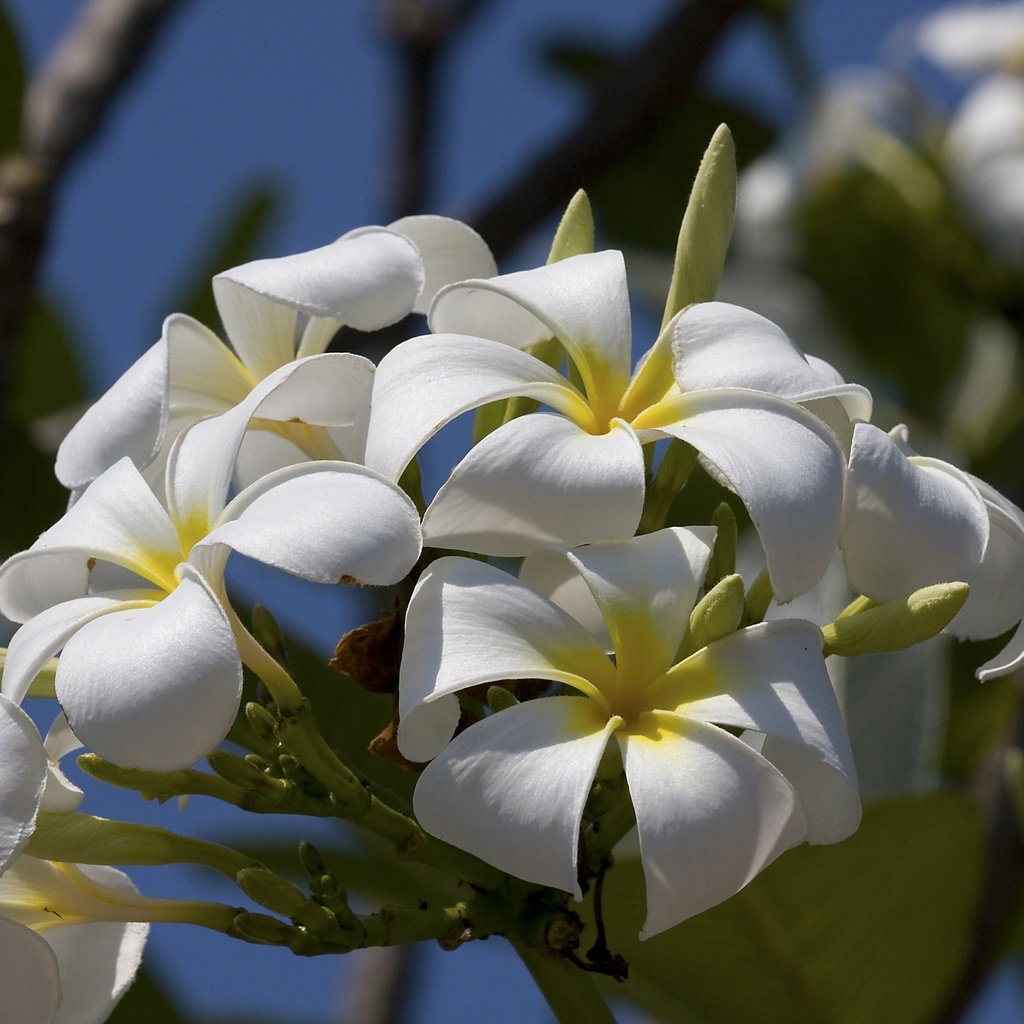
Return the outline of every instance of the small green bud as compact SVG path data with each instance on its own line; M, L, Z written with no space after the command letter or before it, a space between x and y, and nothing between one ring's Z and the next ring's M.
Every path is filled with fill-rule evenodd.
M710 587L725 577L734 573L738 533L735 515L730 505L722 501L714 511L711 517L711 524L717 529L714 547L705 580Z
M275 732L277 721L272 713L261 704L254 702L248 702L245 707L245 713L247 721L254 732L268 747L273 748L277 746L278 742Z
M593 252L595 243L593 215L587 194L582 189L577 191L570 201L555 233L547 262L551 264L573 256Z
M292 925L267 915L245 911L240 911L233 919L231 934L246 941L259 944L290 946L295 929Z
M253 790L268 796L279 794L284 784L261 770L257 763L222 750L215 750L209 754L207 760L212 770L219 776L229 782L244 789Z
M487 704L492 712L498 712L511 707L519 703L515 695L507 689L499 685L493 685L488 688L487 695Z
M305 871L311 879L319 877L328 871L325 861L317 848L311 843L307 841L300 841L298 848L299 857Z
M266 868L256 867L242 869L236 876L236 882L248 897L266 908L299 921L313 932L331 927L333 920L330 913L303 893L297 886Z
M742 579L737 573L723 577L697 604L690 615L688 634L684 642L686 653L692 653L723 637L735 632L741 621L745 604L744 584Z
M859 598L832 622L822 628L824 640L824 653L851 656L900 650L925 641L941 632L961 609L969 593L968 583L950 582L922 588L910 594L874 606L864 598Z

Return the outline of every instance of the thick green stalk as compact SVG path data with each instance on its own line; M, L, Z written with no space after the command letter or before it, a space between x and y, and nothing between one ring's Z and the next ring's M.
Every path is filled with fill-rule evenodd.
M511 940L513 947L530 972L560 1024L615 1024L615 1019L610 1010L596 989L592 976L557 955L551 955L517 940Z

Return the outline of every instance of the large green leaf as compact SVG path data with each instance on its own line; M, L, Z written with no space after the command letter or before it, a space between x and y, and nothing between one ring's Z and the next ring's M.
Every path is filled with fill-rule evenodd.
M630 981L614 993L638 1001L663 1021L726 1024L749 1020L764 1024L907 1024L927 1021L940 1005L963 960L980 885L983 840L980 816L968 797L950 792L869 805L859 832L839 845L791 850L731 900L641 944L636 937L643 915L641 871L635 858L618 862L608 876L604 903L610 946L630 962Z
M0 154L16 149L20 141L20 131L25 81L25 68L17 33L9 15L4 6L0 6Z

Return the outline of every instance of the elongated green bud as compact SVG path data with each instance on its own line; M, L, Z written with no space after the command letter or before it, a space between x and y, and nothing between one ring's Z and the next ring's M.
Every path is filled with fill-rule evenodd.
M961 609L969 593L968 583L951 582L926 587L879 605L866 606L866 599L860 598L822 629L825 644L823 653L851 656L900 650L922 642L940 633Z
M736 552L738 531L735 515L729 503L721 502L711 515L711 523L716 529L715 543L706 577L706 585L712 586L725 577L735 573Z
M493 685L488 688L487 695L487 703L491 711L496 712L506 709L514 705L519 703L518 699L507 689L499 685Z
M254 733L271 749L278 745L275 731L277 721L271 712L259 703L253 702L248 702L245 707L245 716Z
M300 922L313 932L323 931L332 927L334 922L330 913L303 893L297 886L266 868L255 867L239 870L235 881L247 896L264 907Z
M284 637L279 625L270 610L262 605L258 604L253 607L251 619L251 630L253 635L259 643L274 659L287 668L288 664L288 659Z
M547 262L551 264L573 256L593 252L595 242L593 216L589 200L585 192L581 188L571 199L555 233Z
M244 759L222 750L215 750L209 754L207 760L212 770L219 776L229 782L244 789L257 792L262 796L271 801L283 799L289 790L289 784L283 780L275 778L261 771L259 767L248 759Z
M699 650L711 643L734 632L739 626L744 611L745 597L743 580L738 574L731 574L720 580L696 605L690 615L688 634L685 642L687 654Z

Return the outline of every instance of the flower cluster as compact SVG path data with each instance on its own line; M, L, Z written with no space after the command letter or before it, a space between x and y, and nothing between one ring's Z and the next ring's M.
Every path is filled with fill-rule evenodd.
M432 216L354 231L314 252L244 264L212 282L229 345L190 317L170 316L160 339L84 416L61 445L56 472L73 499L65 516L0 568L0 612L22 625L7 650L0 700L0 938L5 973L35 979L17 990L51 997L97 977L108 1010L136 969L147 922L159 919L115 872L38 859L24 852L39 814L73 810L79 797L55 762L80 744L121 767L157 773L188 769L219 746L238 713L245 665L264 682L277 709L295 709L289 678L243 623L227 596L226 565L233 551L317 583L410 584L399 686L398 748L410 762L428 762L415 789L415 816L424 830L518 878L580 897L596 867L581 860L582 839L609 793L635 818L647 890L646 937L726 899L794 844L839 842L858 827L860 805L852 754L824 655L896 648L948 627L958 636L996 636L1024 615L1024 514L989 487L946 463L914 454L901 427L888 434L871 424L872 398L755 312L712 300L725 243L707 246L699 213L702 196L735 191L728 135L719 133L701 169L663 327L636 364L624 257L578 241L593 231L585 201L573 203L547 265L500 276L483 241L464 224ZM410 483L409 466L438 430L475 409L479 436L427 503ZM839 547L859 605L828 626L786 616L785 606L821 580ZM426 312L430 333L400 343L379 362L326 350L340 327L377 328ZM45 745L19 704L56 655L55 688L63 716ZM765 571L747 586L736 573L733 508L751 521ZM59 925L75 921L107 929L90 947L105 973L64 957ZM683 484L696 473L727 498L713 524L694 524ZM57 920L42 913L39 893L75 890L84 909ZM1006 673L1024 660L1024 631L981 674ZM856 623L871 616L871 641L858 640Z

